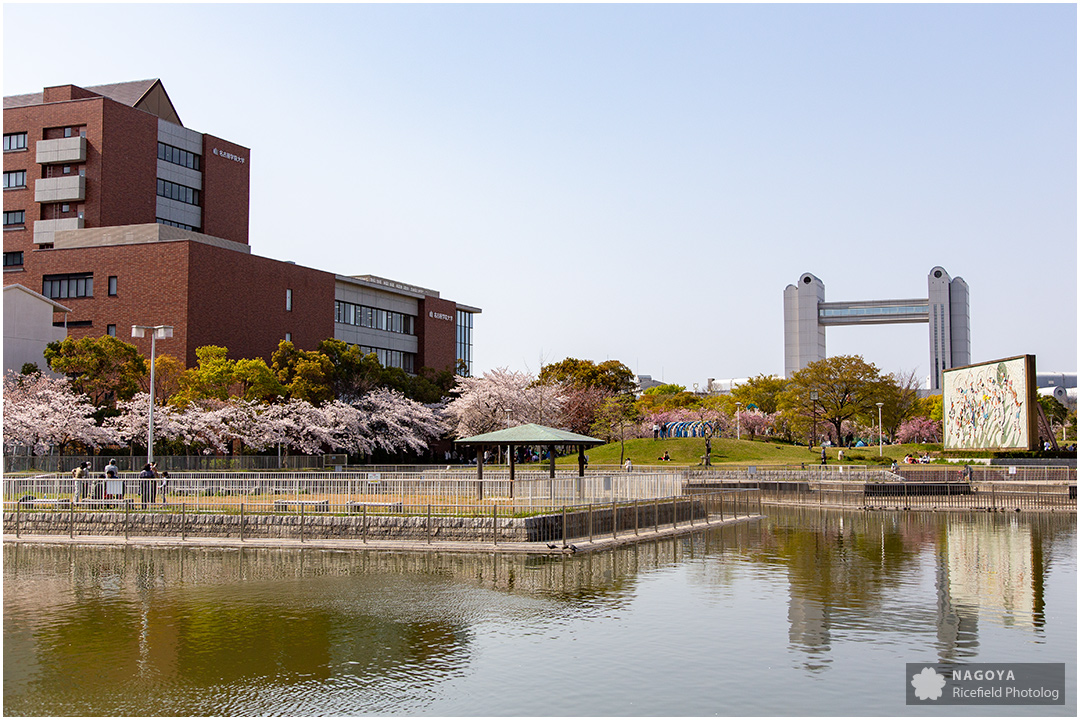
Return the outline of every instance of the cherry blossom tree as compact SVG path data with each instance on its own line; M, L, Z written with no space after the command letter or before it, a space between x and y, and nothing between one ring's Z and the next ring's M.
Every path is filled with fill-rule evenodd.
M367 393L355 404L355 408L364 421L367 436L374 445L388 452L410 452L419 454L427 450L431 443L440 438L446 431L446 424L441 416L442 405L425 405L405 397L400 391L381 388Z
M559 425L564 401L564 388L556 384L540 384L532 374L499 368L478 377L456 377L458 397L448 403L446 411L452 427L459 438L503 429L509 425L534 423L551 426Z
M80 443L93 447L114 442L116 437L110 429L98 426L92 417L96 409L85 395L74 391L66 378L52 378L43 374L19 375L9 371L3 381L3 435L5 448L10 452L18 445L28 446L35 455L45 455L53 445L58 445L62 454L65 447L72 443Z
M897 431L896 437L900 443L941 442L941 422L924 417L915 417L904 422Z
M749 435L749 439L752 440L758 435L766 435L771 428L773 416L757 410L739 411L739 426L740 434L745 433Z

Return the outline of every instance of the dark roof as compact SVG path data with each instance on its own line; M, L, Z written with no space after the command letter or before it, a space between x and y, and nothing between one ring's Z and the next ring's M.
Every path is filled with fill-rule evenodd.
M133 108L159 80L155 79L143 80L86 87L82 89L101 95ZM43 104L44 91L42 92L4 97L4 108L22 107Z
M487 444L538 445L602 445L605 441L587 436L536 424L523 424L515 427L456 440L454 444L473 445Z

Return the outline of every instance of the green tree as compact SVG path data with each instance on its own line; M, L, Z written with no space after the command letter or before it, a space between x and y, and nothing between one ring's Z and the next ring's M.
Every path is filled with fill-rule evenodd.
M53 371L68 377L75 392L86 394L95 406L113 408L116 402L131 399L140 387L140 380L148 374L148 363L135 346L110 335L97 337L69 338L47 344L43 355Z
M746 382L735 386L729 395L736 401L741 402L743 407L749 409L756 408L766 414L773 414L779 409L779 397L787 387L788 383L786 379L773 375L759 374Z
M234 390L237 396L248 401L272 402L284 396L286 392L280 382L262 358L242 359L236 361L234 372L235 385Z
M918 394L920 382L914 371L907 373L896 373L882 377L880 387L880 395L878 402L883 402L881 418L884 433L892 440L895 440L898 429L908 419L918 414L920 404Z
M866 363L861 356L835 356L811 363L793 375L786 390L781 394L779 402L781 409L793 414L807 424L812 419L820 419L833 425L837 438L842 438L842 423L853 418L873 419L876 425L877 405L885 391L880 373L876 366Z
M289 398L305 400L316 406L334 398L332 383L334 365L329 358L320 352L301 350L295 347L291 342L282 340L273 354L271 368Z
M614 395L605 400L597 411L595 420L592 426L592 435L603 438L607 442L613 442L616 437L620 440L620 466L625 460L625 440L628 429L638 422L640 417L630 396L626 395Z
M178 379L178 390L171 399L172 403L184 408L193 401L212 399L224 401L230 397L230 391L235 381L235 368L236 362L227 358L228 350L221 346L208 345L195 349L198 365L183 372Z
M606 389L616 394L628 394L634 391L635 384L633 371L617 360L610 360L597 364L590 360L581 360L574 358L567 358L559 362L542 367L537 381L542 384L559 383L573 387L586 388L598 387Z

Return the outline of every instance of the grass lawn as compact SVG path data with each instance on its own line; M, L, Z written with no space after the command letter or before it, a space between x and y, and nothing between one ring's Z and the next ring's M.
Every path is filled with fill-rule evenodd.
M819 464L821 448L817 446L811 450L806 447L754 440L713 439L711 460L714 465L782 465ZM704 438L675 438L655 440L638 438L625 441L625 457L631 458L635 465L651 465L666 464L682 466L698 466L705 451ZM901 461L907 453L917 456L940 449L940 446L910 444L906 445L885 445L880 459L877 447L845 448L844 465L891 464L892 460ZM618 465L620 457L620 444L616 442L587 450L590 465ZM556 459L557 465L577 463L577 453ZM836 463L839 448L833 447L826 450L830 464ZM657 460L666 451L670 454L671 463L661 463Z

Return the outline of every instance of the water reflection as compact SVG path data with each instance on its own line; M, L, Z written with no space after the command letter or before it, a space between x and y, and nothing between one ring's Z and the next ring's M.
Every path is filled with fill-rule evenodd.
M633 679L640 668L634 648L649 648L657 683L703 689L679 695L682 705L651 708L653 714L703 714L721 712L785 714L779 690L808 678L826 678L851 692L864 684L830 670L838 664L925 660L924 647L941 661L979 658L982 642L1017 653L985 660L1023 659L1014 632L1043 643L1047 625L1047 584L1051 569L1063 563L1075 574L1075 516L938 515L923 513L851 513L796 509L771 512L768 520L588 555L551 557L276 550L109 548L8 545L4 547L4 711L10 715L208 715L416 713L473 714L650 714L644 687ZM557 701L544 688L567 681L566 657L589 660L610 673L584 695L561 691ZM694 675L701 657L708 657L708 677L731 677L735 686L721 686ZM775 667L777 658L796 675L762 676L760 664ZM815 712L812 699L793 700L788 712ZM1054 610L1075 616L1075 580L1065 606ZM492 658L526 658L518 668ZM671 668L656 650L668 644ZM1075 618L1070 646L1075 669ZM851 711L875 713L865 702ZM786 626L786 643L772 637ZM770 698L768 683L780 683Z

